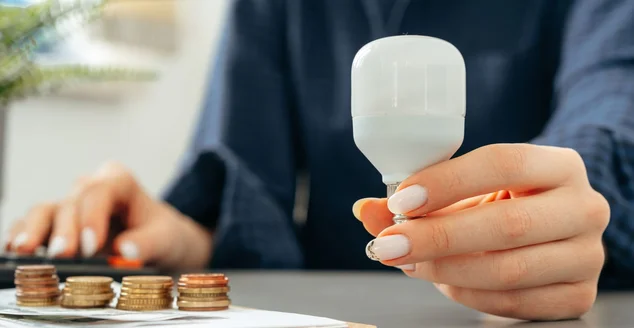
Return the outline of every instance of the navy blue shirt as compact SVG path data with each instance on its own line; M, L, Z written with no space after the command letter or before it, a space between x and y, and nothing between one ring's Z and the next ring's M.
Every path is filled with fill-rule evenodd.
M367 258L363 247L372 238L350 212L353 202L366 196L384 197L386 191L379 174L353 143L350 107L350 68L357 49L377 38L402 34L431 35L451 42L464 54L467 72L467 111L464 143L456 155L493 143L530 143L574 148L584 157L591 183L611 203L611 221L604 236L609 255L601 285L623 287L634 282L634 234L634 0L543 0L521 1L497 0L463 1L451 0L234 0L231 4L216 63L210 74L207 96L192 146L180 174L165 198L180 211L214 230L213 268L384 269L383 265ZM307 221L299 224L293 221L297 176L304 173L310 177Z

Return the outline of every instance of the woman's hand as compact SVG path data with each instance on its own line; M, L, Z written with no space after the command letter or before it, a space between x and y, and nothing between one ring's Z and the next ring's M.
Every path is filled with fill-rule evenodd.
M368 244L368 254L386 265L400 267L409 276L433 282L444 295L457 302L485 313L527 320L550 320L576 318L589 311L595 301L598 279L605 257L602 241L602 235L609 221L610 211L608 202L590 186L582 158L572 149L520 144L498 144L483 147L460 157L427 168L408 178L390 199L362 199L354 205L353 210L369 232L377 238ZM393 225L391 213L400 213L416 218L399 225ZM504 197L507 190L510 197Z
M36 205L28 214L13 225L5 248L21 254L31 254L39 246L48 244L48 257L72 257L79 253L86 257L90 257L100 251L108 252L112 250L127 258L153 264L161 268L168 269L204 268L210 259L212 245L211 232L165 203L154 199L143 190L134 177L125 167L115 163L108 163L94 174L80 179L71 193L63 201ZM122 227L113 227L117 222Z

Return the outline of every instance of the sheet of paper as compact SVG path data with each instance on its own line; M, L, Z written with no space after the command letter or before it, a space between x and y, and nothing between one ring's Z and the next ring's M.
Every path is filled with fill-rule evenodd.
M209 327L212 323L214 328L333 328L344 328L348 326L343 322L331 319L306 315L232 307L227 311L207 312L186 312L175 309L149 312L135 312L118 310L112 307L103 309L69 309L58 307L27 308L18 306L15 301L15 289L0 290L0 326L11 328L38 327L48 328L69 327L106 327L121 328L144 327ZM121 284L113 284L114 291L117 295Z

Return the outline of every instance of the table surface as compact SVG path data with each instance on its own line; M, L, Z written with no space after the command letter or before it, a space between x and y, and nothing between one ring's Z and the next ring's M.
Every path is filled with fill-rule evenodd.
M284 272L238 272L226 272L230 279L232 304L262 309L307 314L327 317L344 321L375 325L382 328L439 327L445 328L462 327L472 327L571 328L582 327L621 328L634 327L634 293L618 293L600 294L593 309L580 320L534 323L489 316L470 309L448 300L429 283L410 278L399 272L390 273Z

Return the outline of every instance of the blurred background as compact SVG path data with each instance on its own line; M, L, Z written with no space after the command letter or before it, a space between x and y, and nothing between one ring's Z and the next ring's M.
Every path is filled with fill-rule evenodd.
M54 95L29 98L12 103L7 112L4 135L4 157L0 225L3 238L12 221L25 214L31 205L44 201L57 200L66 195L79 175L91 173L107 160L117 160L130 168L148 191L158 197L173 176L193 130L193 125L201 106L206 77L215 52L215 47L225 12L226 0L114 0L100 20L75 30L53 47L39 49L38 62L55 64L68 62L156 69L159 75L157 81L129 85L117 83L111 84L88 84L64 89ZM2 0L6 3L32 1L28 0Z

